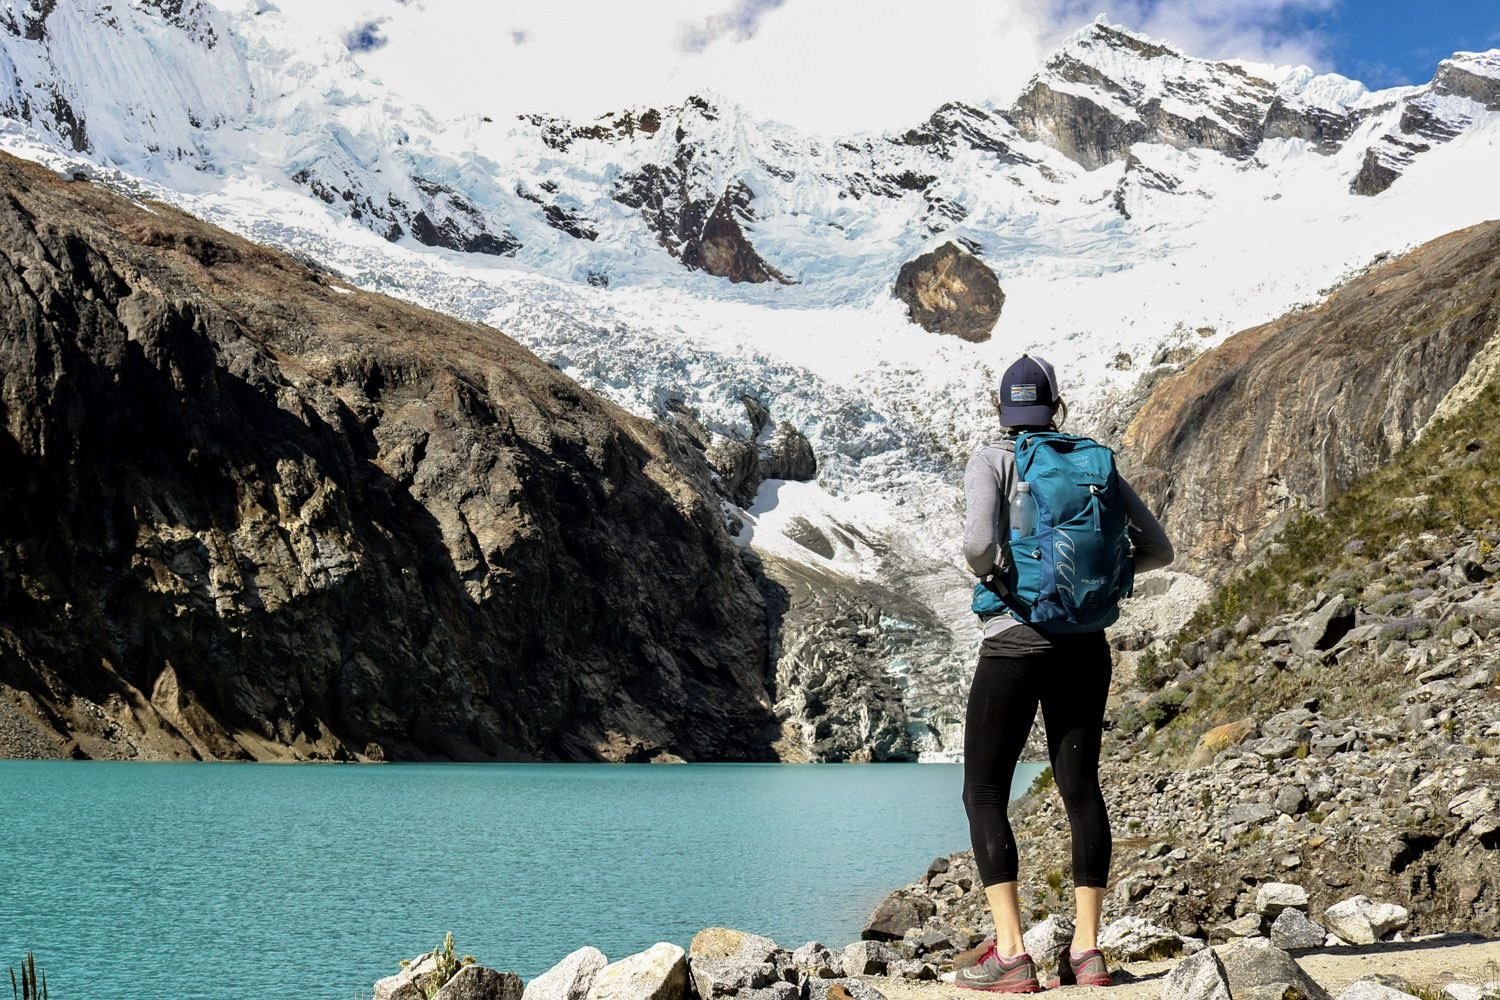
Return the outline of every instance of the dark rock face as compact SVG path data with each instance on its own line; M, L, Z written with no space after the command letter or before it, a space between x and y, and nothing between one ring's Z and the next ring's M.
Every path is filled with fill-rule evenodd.
M304 266L159 205L148 211L90 184L68 184L38 166L0 156L0 533L0 702L77 755L108 756L650 759L654 756L769 759L776 729L766 685L767 627L762 597L723 530L705 462L683 439L594 397L500 334L370 294L334 287Z
M213 49L218 43L218 36L212 21L211 8L201 0L141 0L141 6L156 11L162 20L190 37L207 49Z
M1434 88L1438 93L1468 98L1483 104L1487 110L1500 110L1500 78L1482 74L1451 60L1445 60L1440 65L1434 80Z
M1301 139L1313 144L1322 153L1334 153L1349 137L1358 123L1354 115L1342 115L1326 109L1294 104L1278 95L1269 103L1264 122L1264 137L1269 139L1278 138L1290 138Z
M523 244L507 230L493 231L483 212L448 186L420 178L413 178L415 194L408 199L389 194L383 198L365 189L359 169L330 160L321 160L298 171L290 179L305 186L325 204L341 206L350 216L393 242L408 234L425 245L459 251L512 257Z
M759 473L761 479L780 479L807 482L817 478L817 462L811 444L801 432L787 424L779 424L768 442L759 450Z
M978 107L958 102L950 102L941 106L925 123L904 133L895 140L905 145L926 147L944 160L952 160L955 149L961 146L992 154L1003 163L1013 164L1034 162L1028 157L1015 151L1007 140L1004 121ZM909 181L900 185L914 190L927 184L913 185Z
M1468 98L1492 110L1500 107L1500 79L1475 73L1451 61L1444 61L1430 86L1406 100L1396 127L1377 138L1367 151L1360 169L1351 180L1350 190L1354 193L1372 196L1385 191L1417 156L1460 135L1474 124L1476 108L1454 104L1452 97Z
M706 447L706 459L719 477L725 496L740 506L748 506L753 499L761 479L757 446L751 441L720 436L713 439Z
M1374 147L1367 150L1360 169L1351 181L1350 189L1353 193L1369 196L1378 194L1389 188L1400 175L1399 171L1385 160ZM1410 147L1413 153L1419 151L1414 147ZM1422 146L1423 151L1428 147Z
M1130 471L1132 482L1163 517L1188 569L1215 578L1248 559L1293 508L1319 507L1345 490L1356 477L1382 464L1413 439L1493 334L1500 311L1500 223L1486 223L1436 240L1345 285L1323 305L1240 333L1158 384L1124 433L1124 447L1138 458Z
M732 182L714 202L694 195L690 182L697 150L691 145L680 146L674 163L665 167L652 164L621 178L614 198L621 203L640 210L649 227L656 233L661 245L688 267L736 282L760 283L773 280L785 284L790 280L764 261L750 243L742 224L754 221L752 208L753 192L741 181Z
M1148 131L1143 123L1125 121L1086 97L1056 90L1037 80L1020 96L1009 111L1010 120L1023 135L1052 145L1069 158L1091 169L1112 161L1120 156L1136 142L1146 139Z
M987 341L1002 311L1005 296L993 271L979 259L951 241L936 250L913 259L900 268L892 293L907 304L909 318L930 332L956 335L970 342Z

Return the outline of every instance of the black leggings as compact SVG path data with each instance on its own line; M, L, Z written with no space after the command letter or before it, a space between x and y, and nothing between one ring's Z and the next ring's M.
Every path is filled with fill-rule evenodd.
M1071 830L1073 881L1079 887L1106 887L1112 847L1108 818L1098 779L1102 724L1111 671L1109 648L1102 632L1047 640L1025 626L1019 626L1017 641L996 643L1003 655L981 654L968 699L965 735L964 799L978 871L985 886L1018 880L1017 850L1006 813L1013 773L1041 704L1053 775L1067 812Z

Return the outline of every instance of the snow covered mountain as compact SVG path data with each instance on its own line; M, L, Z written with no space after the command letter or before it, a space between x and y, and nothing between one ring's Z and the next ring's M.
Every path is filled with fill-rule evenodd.
M1500 51L1455 54L1426 85L1372 92L1353 80L1297 68L1205 61L1105 22L1085 26L1051 56L1010 108L949 103L903 132L817 136L746 115L727 97L699 94L667 107L629 107L583 123L539 115L447 117L388 92L338 37L313 35L267 0L32 0L0 5L0 140L9 151L179 206L224 226L302 254L360 284L504 329L565 372L641 414L700 426L710 442L767 441L782 427L806 435L819 465L816 484L767 482L748 509L725 508L742 541L769 559L846 583L849 600L875 608L884 664L906 689L915 746L933 752L952 741L974 640L957 546L960 469L969 449L994 430L986 399L999 371L1023 350L1056 360L1078 423L1102 426L1143 375L1311 300L1375 258L1500 213ZM932 335L911 324L889 290L901 263L952 239L982 257L999 275L1007 300L993 340L979 345ZM758 425L745 395L772 415ZM920 618L922 643L901 640Z

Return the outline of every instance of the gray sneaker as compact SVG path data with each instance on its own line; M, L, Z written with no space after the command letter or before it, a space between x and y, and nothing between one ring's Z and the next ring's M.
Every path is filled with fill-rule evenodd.
M1021 993L1037 992L1041 989L1031 955L1024 953L1007 959L1000 956L993 944L974 964L956 970L954 982L959 988L994 992Z
M1047 985L1049 989L1065 985L1108 986L1113 983L1104 958L1097 948L1078 953L1072 952L1070 946L1065 944L1058 953L1056 972Z

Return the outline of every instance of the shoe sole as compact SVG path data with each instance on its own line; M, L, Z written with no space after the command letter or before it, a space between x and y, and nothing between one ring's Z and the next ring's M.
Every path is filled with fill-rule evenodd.
M1056 978L1049 980L1045 987L1048 989L1056 989L1064 985L1074 985L1104 987L1113 985L1111 978L1107 977L1100 978L1096 977L1089 977L1091 978L1071 982L1064 984L1061 980Z
M955 986L961 989L988 992L1015 993L1033 993L1041 991L1041 986L1035 978L1030 980L1022 980L1011 983L998 983L987 986L972 985L955 982Z

